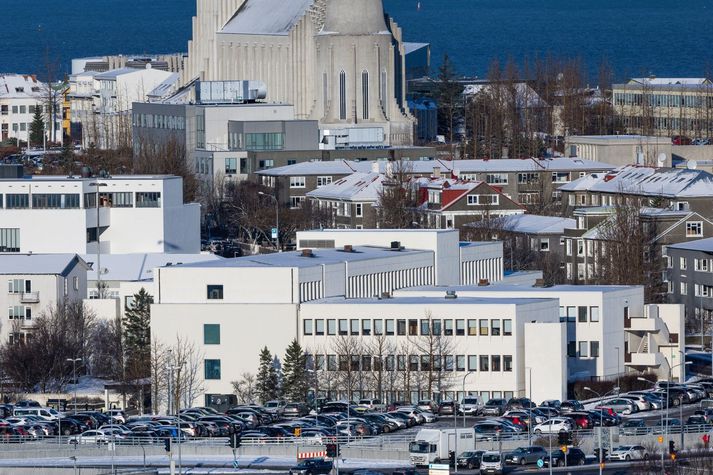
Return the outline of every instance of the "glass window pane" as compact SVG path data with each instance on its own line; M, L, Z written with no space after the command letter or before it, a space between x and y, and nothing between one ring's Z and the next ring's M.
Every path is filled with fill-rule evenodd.
M204 359L204 364L205 380L217 380L221 379L221 361L218 359Z
M512 320L510 319L507 319L503 320L503 335L506 336L511 336L512 334Z
M308 336L313 334L313 321L310 319L305 319L303 322L303 335Z
M220 344L220 324L204 324L203 329L204 327L204 344Z
M599 307L597 306L593 306L591 307L590 308L590 321L593 322L599 322Z

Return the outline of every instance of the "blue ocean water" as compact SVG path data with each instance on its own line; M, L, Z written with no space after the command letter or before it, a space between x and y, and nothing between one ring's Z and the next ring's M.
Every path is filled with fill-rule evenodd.
M407 40L429 42L432 46L432 64L437 65L445 51L449 54L461 74L485 76L491 60L512 58L521 64L526 58L550 55L562 58L580 57L588 66L594 79L600 61L605 57L619 79L649 73L659 76L700 76L713 69L713 0L590 0L383 0L386 9L402 27ZM191 34L191 17L195 12L195 0L2 0L4 22L0 30L0 72L19 72L43 74L48 62L57 64L62 72L70 70L70 58L120 52L136 53L185 51Z

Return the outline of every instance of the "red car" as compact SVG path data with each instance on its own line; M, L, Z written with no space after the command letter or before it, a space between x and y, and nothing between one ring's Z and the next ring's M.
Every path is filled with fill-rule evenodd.
M575 422L577 429L590 429L593 427L593 423L592 419L590 415L586 413L576 412L571 412L566 414L566 418L567 417L571 418Z
M612 408L604 406L598 406L594 409L601 410L606 414L608 414L611 416L617 416L617 414Z
M691 139L685 136L679 135L677 135L672 137L672 144L675 145L690 145L691 143Z

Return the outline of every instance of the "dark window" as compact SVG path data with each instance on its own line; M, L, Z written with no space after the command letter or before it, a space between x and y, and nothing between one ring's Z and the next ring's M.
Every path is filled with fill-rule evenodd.
M421 326L421 335L424 336L428 336L430 332L430 329L429 320L425 319L423 319L420 324Z
M438 336L440 336L442 332L441 329L441 320L432 320L432 331L433 335Z
M489 359L487 355L481 355L480 358L480 371L489 371Z
M492 321L491 319L491 335L494 336L500 336L501 332L501 321L497 319L493 319Z
M345 120L347 115L347 110L346 87L346 74L343 70L339 74L339 116L340 120Z
M582 323L586 323L588 319L588 310L587 306L579 306L578 309L578 322Z
M498 371L498 373L501 369L501 359L500 355L492 355L491 358L491 367L492 371Z
M406 321L404 320L397 320L397 335L402 336L406 335Z
M220 324L204 324L204 344L208 345L209 344L220 344Z
M418 320L413 319L408 321L409 326L408 331L409 329L409 336L416 336L418 333Z
M503 371L507 372L511 372L512 370L512 356L510 355L503 355Z
M223 300L223 285L207 285L207 299L212 300Z
M599 357L599 342L597 341L593 341L591 342L590 343L590 356L593 357Z
M567 353L569 357L575 357L576 355L577 348L576 347L576 342L568 342L567 347Z
M161 192L136 192L136 208L159 208L161 205Z
M221 361L218 359L204 359L205 379L208 380L217 380L221 379Z
M6 195L6 208L11 209L21 209L29 207L29 196L26 194L14 194L10 193Z

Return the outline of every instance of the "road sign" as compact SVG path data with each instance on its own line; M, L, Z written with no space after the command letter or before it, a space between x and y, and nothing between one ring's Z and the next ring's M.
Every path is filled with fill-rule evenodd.
M448 475L450 470L450 468L448 464L429 464L429 470L428 475Z
M566 445L562 445L564 446L561 446L561 451L566 454L568 450L568 447Z
M664 437L662 436L658 436L658 443L663 443L664 439Z
M301 435L301 429L300 427L296 427L295 429L294 427L294 436L296 437L300 437Z
M238 469L239 468L239 464L237 460L234 460L232 464L232 465L234 469Z
M544 461L543 459L539 459L538 458L537 463L538 468L543 468L544 466Z
M273 239L277 239L277 237L278 233L277 228L273 227L272 229L271 227L271 238Z

